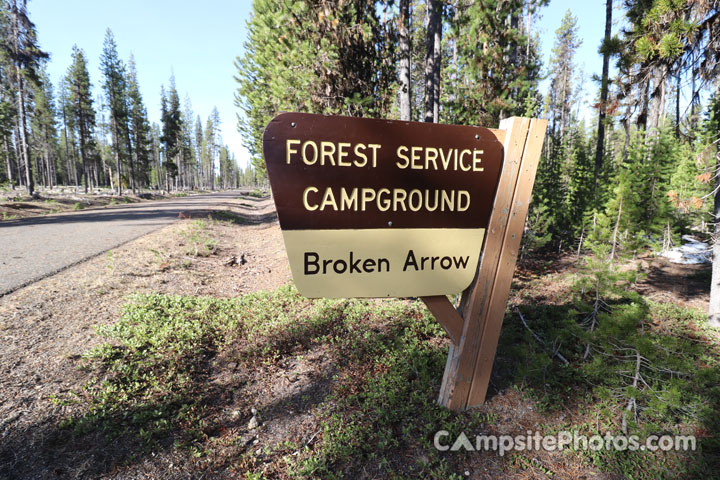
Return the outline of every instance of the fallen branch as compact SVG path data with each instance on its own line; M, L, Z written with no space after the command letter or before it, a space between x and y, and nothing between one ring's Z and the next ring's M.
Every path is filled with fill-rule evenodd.
M522 314L518 308L515 308L522 322L525 327L539 343L546 347L546 342L530 328L527 323ZM553 356L556 356L560 360L566 365L569 365L569 361L558 351L553 350Z
M640 374L641 363L643 358L638 350L636 350L636 363L635 372L632 385L634 389L637 389L637 385L639 380L641 379ZM628 413L632 411L636 422L637 420L636 401L635 397L631 397L629 400L625 410ZM622 419L622 430L623 434L627 435L627 413L623 412Z

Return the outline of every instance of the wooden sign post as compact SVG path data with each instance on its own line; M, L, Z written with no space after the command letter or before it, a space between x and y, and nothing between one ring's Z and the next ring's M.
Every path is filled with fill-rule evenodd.
M309 297L397 297L420 296L448 334L452 343L438 403L456 411L483 404L498 340L547 122L539 119L513 118L502 121L499 131L476 127L287 113L276 116L267 127L263 139L263 151L293 276L300 293ZM463 291L460 313L451 303L446 295Z
M484 245L483 252L475 279L469 288L463 291L459 313L445 296L421 297L441 324L451 325L454 331L450 339L458 338L451 344L438 402L451 410L460 411L482 404L485 399L519 249L547 124L547 120L512 117L501 122L498 138L503 135L505 159Z

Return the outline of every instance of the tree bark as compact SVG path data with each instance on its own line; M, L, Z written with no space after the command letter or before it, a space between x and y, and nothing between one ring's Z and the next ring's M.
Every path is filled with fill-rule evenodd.
M121 172L122 169L120 155L120 147L119 143L120 139L118 128L118 124L117 119L113 118L112 119L113 132L115 143L114 147L115 153L117 176L117 187L118 195L122 195Z
M601 82L600 103L598 117L597 143L596 148L594 178L594 191L597 192L597 187L598 177L601 171L602 167L604 152L605 128L605 122L607 110L607 105L609 89L609 65L610 57L609 44L611 40L613 0L606 0L606 10L605 31L603 45L603 64ZM597 201L597 195L595 197Z
M15 0L10 6L12 13L12 40L14 49L15 58L13 62L15 70L15 80L17 84L17 104L19 143L19 153L24 165L25 183L28 193L32 195L34 188L34 181L32 173L32 168L27 140L27 121L25 109L25 89L23 73L22 73L19 56L20 52L20 15L19 8Z
M133 150L129 131L127 127L124 127L125 133L126 141L128 149L128 156L130 171L130 179L131 189L134 196L136 194L135 173L135 167L134 163L135 153Z
M439 101L439 65L437 65L439 58L440 47L439 42L440 38L441 18L441 5L440 0L428 0L428 17L426 38L425 79L425 109L424 122L431 122L436 121L436 94L437 92Z
M88 194L88 189L89 179L87 161L87 154L85 146L86 133L84 127L84 119L80 116L79 123L80 133L79 137L80 147L80 153L82 161L83 167L84 193Z
M640 93L641 97L640 100L641 106L640 111L637 117L637 123L638 129L643 130L647 130L648 110L649 106L650 78L645 78L641 85L642 92Z
M652 78L652 88L649 101L649 106L647 126L647 131L657 130L660 126L665 112L666 94L666 79L668 71L668 66L663 64L653 67Z
M680 133L681 111L680 105L681 85L681 76L679 70L676 74L676 98L675 113L676 119L675 132L675 136L678 140L680 137Z
M34 180L32 172L32 168L27 141L27 130L24 94L24 83L19 66L16 66L16 78L18 82L18 90L17 94L18 100L19 131L20 137L20 148L23 160L25 164L25 181L28 194L32 196L34 189Z
M411 58L411 53L409 31L410 0L400 0L399 31L399 40L400 62L399 68L400 92L399 96L400 108L400 119L408 122L411 118L411 94L410 71L411 66L410 62Z
M6 135L3 140L3 147L5 155L8 180L14 190L14 179L13 175L14 171L14 167L13 162L11 156L8 139L9 135Z
M442 53L441 47L442 41L442 20L441 7L439 4L436 19L436 25L434 33L434 46L433 77L433 123L439 123L440 94L441 81Z
M613 233L612 247L609 259L611 261L615 260L615 256L617 245L617 239L619 231L619 224L621 219L624 195L624 192L620 198L620 200L618 208L618 212L616 222Z
M708 318L709 325L716 328L720 328L720 178L717 174L720 170L720 147L719 145L716 154L715 184L714 199L713 219L715 223L713 242L713 252L710 299L709 303ZM717 139L720 141L720 123L718 123ZM720 113L720 106L716 103L715 107L716 113ZM720 94L720 88L716 90L716 94Z
M695 69L691 69L692 73L691 87L692 91L690 119L690 130L693 136L696 128L697 118L697 109L699 102L699 93L696 89L696 77L697 73Z

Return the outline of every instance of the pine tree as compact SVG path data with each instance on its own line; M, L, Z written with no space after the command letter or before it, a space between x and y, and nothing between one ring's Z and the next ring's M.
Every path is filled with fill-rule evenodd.
M185 174L184 184L191 189L195 189L199 179L198 171L199 165L194 127L193 121L195 116L192 109L192 105L189 96L185 96L182 120L183 127L182 136L183 161L184 165L183 169Z
M0 47L7 62L10 71L8 77L16 96L17 142L17 150L24 167L24 180L28 194L32 194L34 190L34 179L32 171L32 164L28 142L28 133L29 113L26 107L28 91L28 81L38 81L37 68L43 60L49 58L48 54L40 50L37 41L35 26L29 19L27 8L27 0L8 0L2 4L7 13L8 19L2 25L5 29L0 38Z
M176 182L179 171L179 164L181 160L182 148L182 114L180 108L180 102L173 75L170 79L169 88L166 95L163 87L161 91L161 109L162 135L161 140L164 146L166 183L171 186L170 179L172 179L172 185L177 188Z
M41 152L41 160L36 155L37 163L37 170L39 178L44 186L52 188L57 181L56 165L58 144L57 131L57 123L53 88L46 71L43 69L39 76L39 82L31 82L31 87L33 94L35 106L32 117L31 143L36 151Z
M118 194L122 195L122 173L124 169L123 165L128 146L127 142L128 111L127 88L125 66L118 54L117 47L112 31L107 29L103 46L103 50L100 60L102 72L104 76L103 88L109 112L113 149L116 165ZM133 182L131 170L130 182Z
M128 105L128 132L130 137L130 141L132 154L131 161L132 183L134 188L136 179L146 185L149 181L150 157L150 126L146 110L139 87L136 68L134 58L131 56L128 63L127 80L126 78Z
M9 89L0 88L0 148L4 160L0 163L0 167L4 167L4 178L9 182L13 189L18 177L16 156L12 141L13 126L15 123L15 117L16 111L12 97L9 93ZM0 77L0 82L5 83L4 79ZM4 73L0 69L0 76Z
M620 87L631 108L639 107L640 112L636 120L639 126L652 131L660 127L664 116L667 97L667 84L670 78L683 71L692 70L694 75L710 78L718 67L719 46L713 34L720 25L720 8L716 2L673 2L665 0L626 0L628 26L624 33L621 45L622 49L619 63L621 78ZM692 92L694 99L697 92Z
M71 89L67 73L61 79L58 85L57 110L62 127L62 134L60 140L61 148L63 180L63 185L78 185L77 173L75 140L73 135L74 129L74 124L72 112Z
M194 129L194 140L196 151L196 159L198 174L202 188L207 188L207 180L205 176L204 163L204 140L201 120L199 115L197 115L195 120Z
M606 117L608 110L609 84L609 65L611 56L616 55L619 50L618 41L613 41L612 32L612 22L613 0L606 0L606 7L605 30L604 37L599 51L603 56L602 76L600 78L601 87L600 90L600 98L598 104L598 118L597 137L595 157L594 178L594 195L597 196L598 180L603 165L605 138Z
M157 123L153 123L151 127L151 163L152 167L151 176L151 181L155 189L160 189L164 188L165 182L164 184L165 175L163 171L162 148L161 136L161 128Z
M574 114L578 99L577 74L574 63L574 55L580 43L577 32L577 19L567 11L556 34L550 68L551 74L550 85L545 104L549 125L543 155L541 159L533 192L533 201L529 217L530 227L534 232L536 246L550 242L559 248L584 235L583 227L588 204L587 187L587 142L584 122L578 126Z
M4 170L3 180L7 180L14 189L20 175L16 152L13 141L13 131L16 124L17 105L16 98L12 87L13 69L4 51L0 49L0 85L0 148L2 152L3 160L0 165ZM9 36L9 25L10 17L7 3L3 1L0 5L0 35Z
M439 0L429 0L428 9L428 17L426 33L425 79L425 108L424 121L437 123L439 119L440 87L440 79L442 68L442 57L441 53L442 41L443 5Z
M232 185L233 167L232 166L230 153L227 145L223 145L220 149L218 159L220 179L219 180L221 188L224 189L230 188L228 187Z
M259 172L264 172L261 138L267 124L279 111L294 111L362 116L383 116L395 106L397 69L395 58L395 39L397 28L395 22L383 21L378 17L388 14L390 2L369 2L362 0L351 0L333 5L326 2L278 2L270 0L255 0L253 4L253 13L248 25L248 39L243 57L236 59L238 88L234 104L243 112L238 121L238 129L243 134L245 147L251 152L253 163Z
M72 55L73 62L68 71L66 78L66 82L69 88L69 118L74 129L78 142L83 171L83 182L86 194L87 193L90 181L90 164L93 160L94 143L95 115L92 98L90 93L91 85L84 52L74 45Z
M577 101L578 93L575 87L576 76L574 58L577 49L582 43L578 36L577 18L568 10L563 18L561 26L555 31L556 37L549 68L552 73L546 108L548 109L549 125L550 154L551 156L563 141L565 132L574 121L572 113Z
M712 183L713 189L713 213L712 220L714 224L713 234L713 259L710 296L708 316L709 323L712 327L720 328L720 174L720 147L716 146L720 143L720 87L717 87L709 109L709 120L706 128L715 145L715 165L711 175L709 177L715 179Z
M457 60L452 70L452 76L462 80L450 83L446 89L444 108L447 112L443 121L451 123L494 126L503 118L515 115L522 115L534 101L540 76L540 60L537 51L537 42L531 35L527 26L537 8L548 2L531 0L512 0L501 2L497 1L481 2L457 2L457 13L453 13L452 34L457 52ZM525 17L528 22L520 22Z
M589 140L587 136L584 120L572 127L566 137L568 148L567 192L563 208L562 230L566 233L568 241L584 237L594 205L594 169Z
M207 183L206 188L215 189L215 171L216 159L218 159L221 142L219 134L219 128L220 122L218 108L214 108L207 120L203 135L202 162L204 172Z
M398 21L399 27L398 31L399 43L399 53L400 57L399 66L399 100L400 120L410 121L412 114L411 108L412 98L411 71L411 49L410 44L411 40L410 31L410 0L400 0Z

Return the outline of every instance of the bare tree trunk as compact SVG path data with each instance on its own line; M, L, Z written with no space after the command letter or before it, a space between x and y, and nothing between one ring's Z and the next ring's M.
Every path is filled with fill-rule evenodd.
M612 247L610 255L611 262L615 257L617 245L617 239L619 231L619 226L621 218L623 205L623 197L621 196L618 208L618 213L614 229L613 236Z
M114 147L115 153L117 176L117 187L118 195L122 195L121 172L122 169L120 156L119 152L120 148L119 141L120 141L119 136L117 121L116 119L112 119L114 137L115 143Z
M716 167L713 218L715 224L713 242L713 253L711 281L711 288L708 315L709 325L716 328L720 328L720 178L717 174L720 170L720 146L718 146L716 157ZM718 127L717 137L720 141L720 123ZM716 89L716 94L720 94L720 89ZM720 108L716 107L716 111L720 114Z
M156 178L157 182L156 189L161 189L162 181L162 174L160 160L160 156L159 152L155 150L155 145L153 145L153 159L155 163L156 167Z
M410 38L409 33L410 0L400 0L399 31L399 40L400 62L399 70L400 90L399 100L400 104L400 119L408 122L411 118L411 94L410 71L411 66L410 62L411 58Z
M641 105L640 112L637 117L637 125L639 129L643 130L647 130L648 111L649 105L650 80L646 78L643 82L641 86L643 90L641 97Z
M79 137L80 143L80 153L82 161L83 169L84 191L87 195L88 192L88 186L89 182L88 167L86 157L87 157L85 145L85 135L84 128L82 124L84 121L81 117L80 122L80 133Z
M69 184L71 180L70 175L70 158L68 142L67 128L66 109L63 102L62 115L63 131L63 135L65 146L65 164L66 172L65 179L66 185L70 185Z
M78 179L75 158L76 158L74 140L68 145L70 138L67 132L67 120L65 107L63 107L63 126L65 142L67 177L67 183L69 184L71 180L73 181L75 186L78 186Z
M692 69L692 74L691 87L692 91L691 106L691 120L690 131L695 132L696 125L697 121L697 109L699 102L699 93L696 89L696 77L697 73L695 69Z
M610 57L609 44L611 40L613 0L606 0L606 9L605 32L603 44L603 64L601 82L600 102L598 118L598 129L595 160L594 181L594 191L597 192L597 186L598 177L602 168L604 152L605 128L605 123L607 108L607 104L609 89L609 65ZM595 199L597 202L597 193L595 193Z
M11 156L8 139L9 135L6 135L3 140L3 148L5 155L8 180L14 190L14 181L13 174L14 166L12 161Z
M34 188L34 180L32 172L32 168L27 141L27 131L24 94L24 82L18 66L16 66L16 78L18 83L17 102L18 111L20 151L25 165L25 184L29 195L32 195Z
M647 131L656 130L660 125L665 112L666 90L666 78L668 71L668 67L663 64L654 67L652 75L652 87L649 105Z
M92 163L93 176L94 182L94 187L99 189L100 185L100 171L99 166L96 160L95 159Z
M440 93L441 81L442 55L441 47L442 43L442 5L439 1L437 7L437 11L435 15L434 41L433 56L433 122L438 124L439 120Z
M25 183L28 194L32 195L34 188L34 181L32 173L32 168L27 140L27 121L25 109L25 87L23 75L20 66L20 60L16 59L14 62L15 72L15 78L17 85L17 104L19 143L19 153L24 163ZM18 7L15 1L11 6L13 12L12 33L15 44L15 48L19 51L20 45L20 23Z
M46 174L46 186L51 189L53 188L53 184L51 164L49 150L49 145L46 144L44 151L44 159Z
M126 136L126 140L128 148L128 155L130 171L130 182L133 195L136 193L135 174L134 156L137 154L134 152L131 144L129 132L127 128L125 128Z
M428 0L428 17L426 37L425 79L425 109L424 122L433 122L435 118L435 97L436 89L435 85L436 77L436 70L435 66L436 58L436 42L439 38L439 33L435 31L439 28L441 13L441 4L439 0Z
M676 75L676 96L675 115L676 119L675 132L675 136L678 140L680 137L680 127L681 115L680 111L681 111L680 105L681 87L681 77L679 69Z
M77 168L76 157L75 147L74 142L71 145L71 149L72 155L71 160L73 177L75 186L79 186L79 181ZM77 187L76 190L77 192Z

